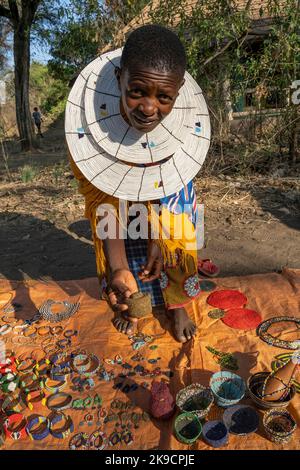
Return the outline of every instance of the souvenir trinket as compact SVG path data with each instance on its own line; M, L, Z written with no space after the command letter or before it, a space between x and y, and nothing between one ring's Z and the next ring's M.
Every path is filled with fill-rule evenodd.
M197 440L200 436L202 431L202 427L200 421L197 416L193 413L189 413L185 412L177 416L175 423L175 434L178 440L186 444L191 444Z
M297 362L292 360L292 357L290 360L282 365L276 370L270 373L265 380L262 391L262 399L270 401L280 401L286 397L289 393L292 380L295 374L298 367ZM299 353L299 359L300 357L300 351Z
M75 303L71 303L67 301L55 301L51 299L45 301L39 309L39 312L43 319L52 323L60 322L70 318L71 317L76 314L80 306L79 302ZM54 305L62 306L62 310L60 312L56 313L53 312L52 309Z
M210 380L210 387L214 395L217 405L225 408L236 404L243 398L246 390L246 387L243 379L239 376L231 372L225 371L221 371L213 374Z
M149 293L135 292L130 297L125 300L125 302L128 306L127 314L129 318L135 318L137 319L145 317L152 314L152 309L151 296Z
M206 349L214 355L215 360L221 367L226 368L230 370L238 370L239 368L237 360L231 353L224 353L217 350L207 345Z
M90 436L88 440L88 447L93 450L104 450L107 445L107 437L105 433L99 430L95 430Z
M212 319L219 319L223 318L226 312L224 311L226 310L218 309L213 309L208 312L208 317Z
M79 433L78 433L71 438L69 442L69 449L72 450L83 450L88 449L89 446L88 441L89 443L89 438L88 434L81 432Z
M295 389L293 385L291 385L289 391L288 395L284 397L281 401L269 401L266 399L263 400L262 396L263 386L265 381L269 374L269 372L259 372L249 377L247 381L247 385L248 393L250 397L259 408L263 408L267 409L274 408L283 408L288 406L290 402L295 396Z
M228 431L223 421L207 421L203 426L202 434L205 441L214 448L218 448L223 446L228 443Z
M208 413L213 403L214 399L213 395L210 389L198 383L194 383L186 387L178 392L176 396L176 403L180 411L193 413L200 419L204 418Z
M269 328L275 323L286 322L290 322L295 324L296 328L300 328L300 318L286 316L276 317L266 320L260 324L257 328L256 333L259 338L268 344L272 346L279 347L285 349L295 350L299 349L300 344L299 340L290 341L277 338L268 333Z
M24 415L23 415L19 413L16 413L9 416L4 420L3 425L4 430L6 438L10 438L14 440L18 440L23 439L27 437L27 433L26 429L27 421Z
M238 435L247 435L254 432L258 429L259 423L259 416L256 410L250 406L242 405L236 405L225 410L223 417L223 421L227 428L230 433Z
M150 411L153 417L159 419L168 419L174 414L175 410L175 402L173 397L169 389L168 384L163 381L159 382L153 381L151 388L151 392Z
M277 444L285 444L289 442L297 427L297 423L291 414L287 410L279 409L273 409L275 410L270 410L264 414L263 421L264 428L267 435L269 439Z

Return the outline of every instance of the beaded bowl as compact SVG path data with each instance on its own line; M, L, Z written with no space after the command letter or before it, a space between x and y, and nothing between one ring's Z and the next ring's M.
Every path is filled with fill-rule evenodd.
M227 371L221 371L212 375L210 382L210 387L212 391L216 401L217 405L225 408L237 404L244 396L246 390L246 386L244 380L239 376L231 372Z
M260 408L265 409L286 408L295 395L296 391L294 386L291 384L290 390L286 397L282 400L278 401L273 401L263 400L261 395L264 383L266 379L270 373L268 372L260 372L250 376L247 380L247 388L248 394L254 403Z
M297 427L297 423L291 414L287 410L278 408L276 409L270 410L265 413L263 419L263 425L266 433L269 439L274 442L278 444L284 444L288 442L291 438Z
M174 427L175 429L175 434L178 440L186 444L191 444L197 440L201 434L202 430L202 426L197 416L193 413L185 412L178 415L175 421Z
M215 421L209 421L204 424L202 432L203 438L208 444L215 448L221 447L227 444L228 440L228 436L229 434L227 429L223 421L213 420Z
M214 399L213 395L210 389L200 384L195 383L186 387L178 392L176 396L176 403L180 411L185 412L189 412L194 414L200 419L204 418L208 413L213 403Z

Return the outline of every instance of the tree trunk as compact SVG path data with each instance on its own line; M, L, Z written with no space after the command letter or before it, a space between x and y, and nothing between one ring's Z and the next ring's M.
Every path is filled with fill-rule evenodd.
M17 122L22 150L27 151L34 147L38 146L35 136L33 123L31 115L29 100L29 85L30 63L30 26L25 26L21 21L14 31L14 49L15 71L15 87L16 109Z

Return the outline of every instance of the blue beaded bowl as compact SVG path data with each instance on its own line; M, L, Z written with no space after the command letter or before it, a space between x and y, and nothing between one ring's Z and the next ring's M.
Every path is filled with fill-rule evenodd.
M229 434L227 429L223 421L214 420L216 421L209 421L204 424L202 431L202 435L204 440L210 445L215 448L221 447L227 444L228 440L228 436Z
M217 405L224 408L237 404L244 396L246 391L246 385L243 379L239 376L231 372L227 371L221 371L213 374L210 380L210 387L213 393Z

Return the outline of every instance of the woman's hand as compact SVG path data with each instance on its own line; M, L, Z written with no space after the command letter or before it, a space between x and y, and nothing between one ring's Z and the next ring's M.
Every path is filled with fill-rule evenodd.
M163 260L159 246L153 241L150 241L148 248L147 262L145 266L141 266L142 270L138 275L140 280L144 283L152 281L159 278L160 276L163 265Z
M112 307L115 312L122 312L128 309L128 306L124 302L124 298L129 298L131 294L138 291L138 287L135 279L133 275L130 270L126 269L118 269L112 272L110 282L107 288L107 294L109 298L109 301Z

